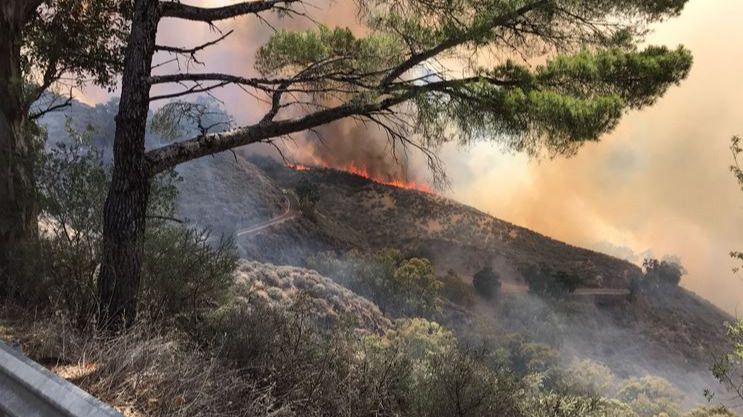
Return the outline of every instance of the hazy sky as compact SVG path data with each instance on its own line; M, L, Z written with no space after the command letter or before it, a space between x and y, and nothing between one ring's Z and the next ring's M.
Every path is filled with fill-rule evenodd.
M731 313L743 308L743 276L735 277L731 271L730 250L743 248L743 196L728 168L732 160L728 147L733 134L743 132L743 0L691 0L681 17L659 25L648 42L673 46L682 43L694 52L695 64L690 76L680 87L674 88L654 106L627 116L615 132L599 143L586 146L575 158L536 162L519 155L505 155L493 145L481 144L467 150L448 148L444 152L453 184L450 196L504 219L568 242L625 257L635 256L641 263L641 253L649 251L657 257L671 255L680 257L689 272L683 281L684 286L712 300Z
M733 276L728 251L735 249L743 250L743 195L729 171L731 156L728 148L731 135L743 132L743 7L742 0L691 0L681 17L658 25L648 42L672 46L683 44L694 52L695 64L689 79L673 89L654 106L627 116L614 133L602 139L602 143L586 145L575 158L535 162L521 155L505 154L494 145L480 144L463 149L448 145L441 154L447 165L452 187L447 193L453 198L476 207L495 216L577 245L593 248L638 262L648 253L659 258L668 255L680 257L689 272L683 281L684 286L703 295L732 313L743 307L743 277ZM264 25L242 19L222 25L224 29L236 28L236 32L225 44L203 57L210 69L250 75L254 52L269 34ZM188 23L181 26L167 24L160 34L159 42L180 45L196 44L215 37L207 26ZM250 120L256 113L244 93L236 88L218 93L228 110L240 121ZM331 9L320 7L311 11L317 19L331 25L353 25L353 8L337 6L351 0L337 0ZM88 89L87 102L103 101L107 94ZM228 4L230 0L204 0L191 2L213 5Z

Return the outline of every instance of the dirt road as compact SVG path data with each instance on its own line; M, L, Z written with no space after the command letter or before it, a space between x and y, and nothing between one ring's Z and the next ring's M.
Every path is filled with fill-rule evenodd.
M630 295L629 289L613 288L580 288L571 294L577 296L593 297L602 296L617 297ZM521 284L504 282L501 287L501 294L527 294L529 291L529 287Z
M237 237L239 237L254 234L271 227L294 219L299 215L298 208L299 205L294 196L283 189L286 206L285 212L278 216L261 223L257 224L238 230Z

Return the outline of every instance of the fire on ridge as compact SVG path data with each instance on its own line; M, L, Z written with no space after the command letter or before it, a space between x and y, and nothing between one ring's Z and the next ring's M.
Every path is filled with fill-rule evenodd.
M288 168L298 171L306 171L314 169L332 169L344 172L364 178L376 183L403 189L415 190L431 194L433 194L433 190L428 184L396 179L387 179L376 176L370 174L368 169L358 166L352 162L342 167L332 167L327 164L323 163L308 165L297 163L287 163Z

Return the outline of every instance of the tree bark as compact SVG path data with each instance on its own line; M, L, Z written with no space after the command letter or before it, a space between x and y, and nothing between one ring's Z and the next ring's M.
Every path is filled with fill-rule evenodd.
M0 295L9 296L13 294L13 289L22 276L27 251L36 240L38 233L37 217L38 213L34 182L34 162L35 152L32 137L28 131L29 124L23 91L23 76L21 68L21 35L26 16L25 5L21 2L10 2L0 7Z
M99 299L99 324L109 330L121 330L133 323L136 317L137 298L141 277L142 246L145 229L145 218L150 182L145 155L145 139L150 89L149 77L154 51L159 14L158 1L146 0L136 0L132 28L127 48L119 111L116 117L116 127L112 181L104 208L103 253L102 265L98 283Z

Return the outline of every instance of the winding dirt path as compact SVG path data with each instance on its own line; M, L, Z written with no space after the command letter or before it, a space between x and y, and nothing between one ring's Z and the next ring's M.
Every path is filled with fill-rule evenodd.
M286 204L286 208L285 212L278 216L261 223L257 224L238 230L236 237L239 237L254 234L271 227L294 219L300 214L295 208L299 205L294 196L290 194L285 190L283 190Z

